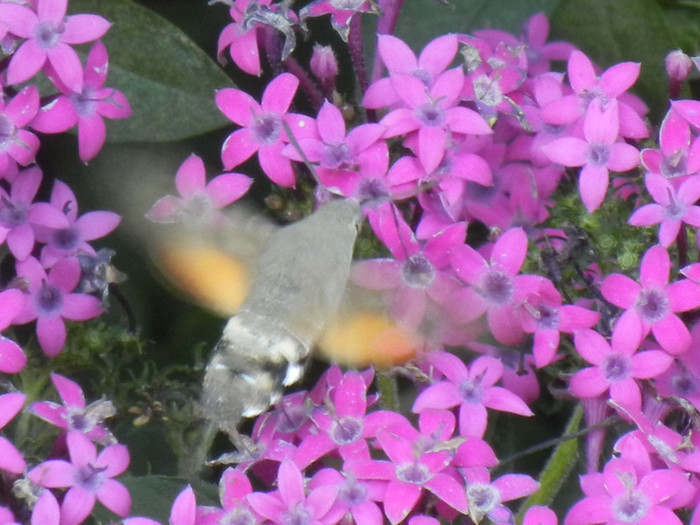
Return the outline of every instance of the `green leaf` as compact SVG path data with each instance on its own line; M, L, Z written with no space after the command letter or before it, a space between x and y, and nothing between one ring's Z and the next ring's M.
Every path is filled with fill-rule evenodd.
M102 16L114 24L103 39L110 55L110 70L106 85L122 91L127 97L132 107L132 116L128 119L109 121L107 140L116 142L125 141L173 141L195 136L226 126L229 122L216 107L214 99L215 90L234 86L230 79L212 58L203 51L179 29L165 19L129 0L73 0L70 4L71 14L94 13Z

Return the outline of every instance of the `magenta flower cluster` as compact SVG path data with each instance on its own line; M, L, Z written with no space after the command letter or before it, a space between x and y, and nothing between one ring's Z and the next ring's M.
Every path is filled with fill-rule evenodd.
M491 478L499 459L486 439L494 411L529 417L540 394L537 371L568 357L572 363L565 397L581 401L589 426L615 413L634 428L615 442L613 456L602 458L601 431L587 436L588 472L579 479L583 495L564 516L564 525L639 523L681 524L681 511L700 524L698 435L665 424L673 410L700 410L700 323L691 322L700 305L700 263L686 264L689 241L700 227L700 101L674 99L658 131L658 148L649 148L645 103L630 92L641 66L628 61L601 71L583 52L564 42L547 43L549 24L544 14L532 16L518 37L495 29L439 36L416 56L406 43L391 34L401 2L391 2L314 0L298 13L272 0L233 0L218 46L243 72L261 76L265 65L288 70L272 78L259 99L234 87L216 92L216 106L237 126L221 147L222 174L207 182L203 160L192 154L174 178L178 195L162 197L147 215L156 222L201 221L203 228L224 218L220 210L244 196L253 179L231 171L253 157L273 184L300 189L313 177L318 203L335 196L361 202L369 225L389 255L359 262L351 272L354 283L380 292L398 324L426 328L413 371L418 391L408 416L382 408L372 389L375 372L328 369L312 390L290 394L257 420L249 443L217 461L237 464L222 472L219 507L199 505L189 485L175 498L169 521L172 525L255 523L310 525L342 523L432 525L459 519L508 525L516 520L510 502L537 492L539 483L527 474L511 473ZM79 157L87 163L105 143L104 118L127 118L131 109L121 92L104 87L109 61L100 39L111 25L98 15L67 15L67 0L0 1L0 35L6 50L0 118L0 236L15 263L15 278L0 294L0 329L35 321L38 344L49 358L60 354L66 343L66 322L98 317L103 305L92 292L104 292L84 260L104 260L89 244L117 227L120 217L104 210L79 215L76 197L66 184L54 179L48 202L36 201L43 175L35 161L40 133L58 133L77 127ZM116 478L128 468L129 454L103 424L116 410L107 399L88 404L78 383L55 373L50 377L63 403L35 401L26 410L59 430L50 459L25 458L14 442L0 435L0 474L14 486L11 505L0 507L0 523L78 525L88 518L98 502L131 525L154 525L155 520L130 515L131 496ZM595 267L581 269L588 279L575 298L564 292L557 277L533 271L534 251L556 250L572 233L550 228L560 181L577 176L579 198L589 214L608 202L636 202L628 223L638 228L659 224L658 243L645 249L637 274L603 273ZM331 99L339 66L329 48L315 47L308 74L294 58L295 31L311 18L326 15L348 46L362 92L362 123L351 125ZM369 79L361 64L360 21L367 15L379 15L376 63ZM13 340L1 337L0 372L14 375L26 368L27 356ZM28 401L25 392L0 394L0 431L13 422ZM522 517L525 525L556 525L554 511L535 505ZM469 224L482 224L490 234L480 246L465 244ZM30 80L43 72L57 91L44 98ZM304 94L315 115L293 112L294 101ZM84 66L71 45L92 43ZM467 362L447 349L460 346L475 352ZM641 168L646 192L628 183ZM554 61L566 63L566 74L551 70Z
M90 292L105 292L108 283L99 278L90 262L105 260L90 244L114 230L121 220L117 214L105 210L80 214L76 197L66 183L44 174L35 159L42 143L36 133L60 133L77 126L79 158L86 163L96 155L105 141L104 118L127 118L131 110L123 93L103 86L108 72L108 56L100 40L111 24L99 15L66 15L67 0L39 0L35 2L0 2L0 26L4 53L0 115L0 238L15 275L5 275L0 293L0 328L4 333L14 325L35 323L37 343L49 359L57 356L66 345L66 321L83 321L97 317L104 311L100 298ZM117 514L126 517L131 506L127 489L112 478L125 471L130 461L126 446L118 444L101 422L115 413L113 405L105 400L87 406L80 386L60 374L51 377L64 403L35 402L26 409L61 429L50 460L27 459L14 443L0 436L0 474L3 479L3 491L0 518L1 523L79 524L89 516L97 500ZM13 340L3 335L0 339L0 372L9 376L22 372L29 362L24 350ZM10 390L0 397L0 429L12 423L27 403L28 394ZM71 45L93 43L84 65ZM40 97L38 83L43 73L55 90L42 89L46 95ZM43 184L48 201L38 199ZM16 495L9 498L6 490Z

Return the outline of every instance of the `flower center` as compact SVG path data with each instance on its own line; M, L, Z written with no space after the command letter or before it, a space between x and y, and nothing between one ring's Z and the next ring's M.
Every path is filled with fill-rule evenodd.
M355 442L362 434L363 428L362 421L351 417L346 417L334 423L331 432L331 436L335 443L339 445L346 445Z
M57 26L50 22L41 22L36 26L34 34L35 39L43 49L50 49L54 47L56 43L60 40L60 36L63 32L65 28L65 24L62 22Z
M97 104L96 91L93 87L85 85L82 93L72 95L71 99L78 115L82 117L88 117L93 116L96 112Z
M353 164L351 161L351 153L349 147L344 143L339 144L330 144L326 146L323 159L321 165L326 168L333 169L351 169Z
M298 503L295 507L283 513L283 519L282 521L283 525L307 525L313 522L313 512L302 503Z
M83 466L76 470L75 477L76 484L91 493L96 493L100 488L105 480L105 476L103 473L106 469L106 467L96 467L91 464Z
M405 482L419 485L425 483L432 477L427 467L424 465L417 463L408 463L397 466L396 471L396 475L398 479Z
M498 492L493 486L477 483L467 487L467 496L469 503L470 515L480 520L500 503L500 497Z
M355 506L367 500L367 492L368 494L367 486L363 483L359 482L352 477L348 477L343 485L339 489L338 498L349 506Z
M683 370L671 377L670 385L676 395L680 397L687 397L696 395L698 391L698 382L696 376L686 370Z
M0 209L0 224L9 229L19 226L26 223L28 210L27 206L22 204L14 203L4 196L0 197L0 204L3 206Z
M420 289L426 289L432 284L435 278L435 270L431 262L423 254L418 254L410 257L403 262L400 270L402 281L411 288Z
M501 305L506 303L511 299L513 292L513 287L511 278L507 275L497 270L492 270L486 274L482 280L480 292L485 299L495 305Z
M257 521L249 509L246 508L242 505L238 505L233 511L220 518L219 523L229 525L256 525Z
M36 301L37 307L42 317L52 317L56 315L60 312L63 300L63 294L59 289L45 281L44 280L36 297Z
M251 133L255 141L264 146L269 146L278 142L282 132L282 126L281 119L277 114L271 113L263 113L254 117L251 126Z
M614 382L623 380L628 378L630 373L631 365L629 357L619 354L610 354L605 360L602 367L604 375L608 381Z
M634 491L623 495L614 500L612 505L613 509L613 514L616 520L625 523L639 523L646 515L649 507L649 503L646 497L638 491Z
M436 101L432 101L423 105L416 110L416 116L424 125L433 127L442 125L445 120L445 114L443 110Z
M79 233L76 228L72 227L54 230L51 236L51 244L56 247L64 251L70 251L74 249L78 246L80 238Z
M669 301L667 296L662 290L650 288L651 289L643 289L640 293L635 306L638 310L641 317L646 321L650 323L654 323L666 317L669 311Z
M608 144L590 144L588 151L588 163L595 166L606 166L610 157L610 150Z
M376 207L390 200L390 195L384 183L380 180L376 178L368 178L366 179L362 179L358 185L357 192L357 197L362 204L371 208Z
M473 404L479 404L482 399L482 390L480 382L471 379L467 379L459 383L459 389L460 393L464 399L466 401Z

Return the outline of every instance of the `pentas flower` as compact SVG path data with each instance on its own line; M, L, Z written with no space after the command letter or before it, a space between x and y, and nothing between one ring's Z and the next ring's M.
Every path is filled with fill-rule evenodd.
M576 397L587 398L601 395L609 390L609 397L621 405L641 408L641 394L637 379L648 379L660 375L671 365L673 358L668 354L660 350L649 350L638 352L640 340L639 333L630 333L618 322L614 328L610 343L594 330L583 330L574 334L574 344L581 357L594 366L582 369L574 374L570 380L570 390Z
M551 69L551 61L567 61L572 53L576 48L573 44L561 41L547 42L550 29L549 21L544 13L537 13L528 19L528 21L522 27L520 39L525 46L524 50L528 60L528 74L531 76L539 75L548 73Z
M66 16L68 0L36 0L36 11L24 6L5 3L0 6L0 20L10 28L11 33L26 40L12 55L7 72L8 84L18 84L28 80L38 72L48 60L61 81L73 91L78 93L82 92L83 82L82 68L78 54L69 46L93 41L103 36L112 24L98 15L86 14Z
M379 14L378 8L373 0L315 0L300 10L300 18L303 24L307 18L322 16L326 14L330 14L332 27L341 37L347 43L350 27L350 23L353 16L360 13L366 13Z
M697 173L700 169L700 140L693 136L685 110L684 101L679 101L679 106L673 106L677 103L672 101L672 107L664 117L659 130L659 149L643 149L640 154L641 163L647 171L671 179Z
M700 285L688 279L683 279L669 284L671 261L667 250L660 246L653 246L647 250L641 261L639 284L623 274L610 274L601 283L601 292L607 301L625 310L618 320L616 325L632 339L643 338L651 331L662 348L672 354L681 354L687 350L691 341L690 333L684 322L675 314L700 307Z
M0 435L0 470L14 474L21 474L26 468L26 463L21 453L10 440ZM0 396L0 429L4 428L19 412L23 407L26 400L26 395L22 393L7 393Z
M427 88L431 87L435 79L447 69L454 59L458 50L458 43L457 36L453 34L444 35L437 38L428 43L417 57L407 44L395 36L388 34L378 34L377 39L377 50L378 56L390 74L399 73L411 74L423 82ZM392 106L401 100L392 83L390 77L385 77L373 81L364 94L362 104L364 108L375 109Z
M240 199L249 190L253 180L248 176L236 173L224 173L217 176L207 183L204 163L200 157L193 154L182 163L175 174L175 184L179 197L168 195L159 199L147 213L146 217L152 221L165 223L193 221L197 224L206 224L222 217L218 210Z
M27 362L27 358L22 349L18 344L8 338L0 335L0 372L7 374L13 374L18 373L23 370ZM24 308L25 297L21 290L12 288L0 292L0 332L8 328Z
M639 152L633 145L618 141L619 125L618 101L611 99L605 106L598 97L588 105L583 124L583 138L572 137L564 137L556 139L543 146L542 151L554 162L571 167L582 167L579 177L579 192L585 206L589 213L598 209L604 200L609 181L609 170L620 172L629 171L637 165Z
M131 504L129 493L123 485L112 478L125 471L129 463L129 454L126 446L117 444L108 446L98 454L95 445L82 432L73 431L68 433L66 441L71 462L59 459L45 461L28 472L27 476L34 484L47 488L68 488L61 509L61 524L74 525L82 522L91 512L97 500L114 513L123 517L128 515Z
M324 468L316 473L310 481L308 487L312 489L322 486L337 486L337 497L327 516L331 523L343 522L352 518L354 522L370 525L380 525L384 523L383 514L378 502L384 501L387 483L383 481L365 480L358 480L351 469L347 469L341 472L331 468Z
M355 264L352 269L352 281L367 289L382 290L388 292L389 310L393 317L405 322L408 326L418 327L426 316L433 317L430 309L445 302L450 294L459 289L459 284L450 271L448 253L452 248L462 245L466 236L466 225L462 223L454 224L425 241L418 241L408 225L398 211L390 207L385 207L370 216L370 223L378 237L394 257L365 260Z
M319 138L311 137L298 139L298 145L301 149L301 153L297 151L296 146L291 144L285 147L282 153L295 161L303 161L302 154L312 163L316 165L316 170L321 184L332 192L346 195L352 195L358 179L364 174L380 174L386 172L389 161L388 147L381 138L385 130L383 126L376 124L362 124L354 128L346 135L345 121L339 109L329 101L325 101L318 114L316 121Z
M14 321L15 324L23 324L35 320L38 339L42 350L50 357L56 357L66 343L66 331L64 318L75 321L82 321L96 317L102 312L98 298L86 294L72 293L80 279L80 264L73 256L59 261L47 273L33 256L16 264L18 277L26 279L28 286L28 296L23 310Z
M567 67L568 80L574 93L552 101L542 108L542 119L549 124L560 125L572 124L586 114L590 103L597 98L604 109L611 101L616 100L619 106L619 132L622 137L638 139L648 137L648 131L641 116L635 109L634 103L625 92L634 84L639 75L640 63L627 62L616 64L597 76L595 66L585 54L578 50L573 50L570 55Z
M451 253L451 263L458 277L469 285L456 292L450 300L453 307L453 314L463 322L472 321L486 312L489 328L494 337L500 342L507 345L516 344L522 339L523 332L515 307L530 295L537 292L544 278L533 275L518 275L527 254L527 236L521 228L512 228L502 234L491 248L488 261L478 252L468 245L464 245L454 248Z
M280 465L277 478L278 490L272 493L251 493L247 498L252 508L260 515L271 522L278 525L286 525L290 523L306 523L311 524L332 523L326 518L337 496L338 488L334 486L326 485L307 491L304 485L302 473L292 460L285 460Z
M34 161L40 143L38 138L32 133L24 129L33 119L39 109L39 93L37 87L33 85L28 85L12 98L8 100L4 96L0 101L0 125L2 132L0 139L0 175L10 170L15 162L23 166L27 165ZM21 7L4 3L0 5L0 9L10 7ZM2 15L0 10L0 20L2 20Z
M236 65L245 72L253 75L260 76L261 68L257 38L260 27L255 25L251 28L244 27L243 20L243 15L247 6L252 0L235 0L231 5L229 14L233 22L227 25L221 32L218 39L217 54L220 61L225 50L229 48L230 55ZM253 0L262 5L269 5L271 0Z
M503 364L498 360L488 356L478 357L469 367L460 359L448 352L434 352L427 357L428 363L443 375L445 379L434 383L418 395L412 408L412 412L421 413L427 409L459 407L459 433L463 436L483 437L487 428L488 414L487 409L491 409L509 412L525 416L533 416L532 412L519 397L502 387L494 386L500 379L503 372Z
M109 418L116 414L116 410L111 402L103 399L87 405L82 389L79 385L63 376L51 373L51 379L63 403L59 404L54 402L44 401L33 403L29 410L36 415L46 421L67 432L75 430L82 432L93 441L105 444L117 442L108 430L101 426L105 419Z
M370 455L367 440L374 438L379 429L401 421L397 413L390 411L378 411L367 414L367 385L360 374L353 372L347 372L337 387L333 389L325 405L314 410L312 418L318 430L303 438L294 456L295 463L303 469L321 457L336 450L343 459L369 459Z
M665 398L676 397L685 399L696 407L700 407L700 324L696 323L690 330L691 342L689 349L684 353L678 356L672 364L665 372L654 378L654 385L659 394Z
M19 261L26 259L34 249L36 237L36 230L38 226L61 228L67 225L66 219L59 210L47 203L33 202L41 184L42 176L41 170L37 167L33 166L18 173L13 181L8 194L4 189L0 188L0 238L6 240L8 247L15 258Z
M431 173L438 167L443 157L451 133L457 133L473 135L486 135L493 132L486 121L475 111L458 105L460 92L465 79L460 68L454 68L443 73L435 79L433 85L426 89L425 84L412 74L396 73L391 76L392 85L405 106L390 111L379 123L386 127L385 137L389 138L415 131L417 135L417 144L416 153L426 171Z
M351 469L359 479L388 481L384 498L384 512L393 525L405 519L414 508L425 489L457 512L465 513L467 509L467 500L463 485L457 480L449 467L457 447L461 442L451 440L454 423L454 419L449 413L445 414L452 419L452 425L442 414L436 417L431 413L431 422L426 417L420 432L411 426L407 419L399 424L380 431L377 436L377 442L391 461L370 460L347 461L347 467Z
M513 523L512 511L505 506L504 502L529 495L536 491L539 485L532 477L522 474L507 474L491 482L489 470L484 467L463 469L462 473L465 479L467 496L469 503L469 515L475 523L479 523L486 516L495 523Z
M103 87L108 73L108 55L104 45L99 40L92 47L88 55L83 76L84 80L81 92L74 92L62 82L61 78L53 73L53 68L49 68L49 76L61 93L42 108L31 123L32 128L45 133L59 133L67 130L78 124L78 135L79 155L82 162L87 162L96 156L104 144L106 136L106 128L103 118L115 119L128 118L131 114L131 108L125 96L118 90Z
M582 307L574 305L563 305L561 295L550 280L543 280L537 292L527 297L522 304L523 312L521 318L524 332L534 334L533 351L536 367L541 368L553 362L560 342L560 332L571 333L587 328L591 328L597 324L600 319L600 314Z
M260 521L260 516L254 513L247 501L247 496L253 492L251 484L247 476L243 473L232 468L227 468L222 475L219 482L219 491L222 508L202 507L197 508L196 524L201 525L218 525L222 523L243 524L252 524Z
M295 179L290 160L281 154L285 144L289 141L282 121L287 123L296 139L315 136L316 132L313 120L305 116L291 113L287 113L299 83L296 77L287 72L276 77L267 85L260 104L244 91L228 87L216 93L216 104L228 119L243 127L228 136L222 148L222 163L226 169L231 169L248 159L257 152L261 168L272 181L282 186L290 187L295 185Z
M196 503L196 497L192 488L189 485L178 494L173 503L168 521L168 525L192 525L199 524L196 514L197 510ZM132 517L122 520L123 525L161 525L160 523L149 518L139 517Z
M612 459L605 467L603 473L594 473L581 476L581 485L586 497L574 505L565 517L564 525L608 524L612 525L620 523L641 524L661 523L671 525L681 525L682 521L678 517L667 505L667 501L689 481L681 471L661 469L654 470L643 475L638 474L633 464L623 459Z
M685 223L700 228L700 206L694 205L700 198L700 176L690 176L680 184L677 190L671 182L663 176L652 173L648 173L645 177L645 186L656 203L645 205L635 210L629 219L629 223L635 226L648 226L660 223L659 232L659 244L666 249L674 242L680 231L681 226Z
M122 220L118 214L108 211L94 211L78 216L78 209L77 200L71 189L66 184L59 180L55 180L50 199L50 204L64 215L65 224L55 224L50 227L36 228L37 238L46 244L42 249L40 258L43 265L49 267L64 258L73 255L84 253L95 255L95 251L88 242L101 238L114 230Z
M696 130L700 130L700 101L694 100L680 100L671 102L672 110L677 112Z
M50 490L43 489L32 510L30 525L60 525L60 507L56 498ZM1 520L0 523L5 524Z

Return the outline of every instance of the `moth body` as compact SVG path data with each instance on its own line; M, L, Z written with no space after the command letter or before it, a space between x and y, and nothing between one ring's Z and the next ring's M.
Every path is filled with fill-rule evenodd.
M283 387L297 382L303 374L304 362L326 325L337 311L347 285L358 226L362 216L359 205L346 199L327 202L305 219L278 230L270 236L258 260L250 289L237 314L228 321L207 368L204 380L203 405L207 416L223 429L233 432L242 417L253 417L263 412L280 398Z

